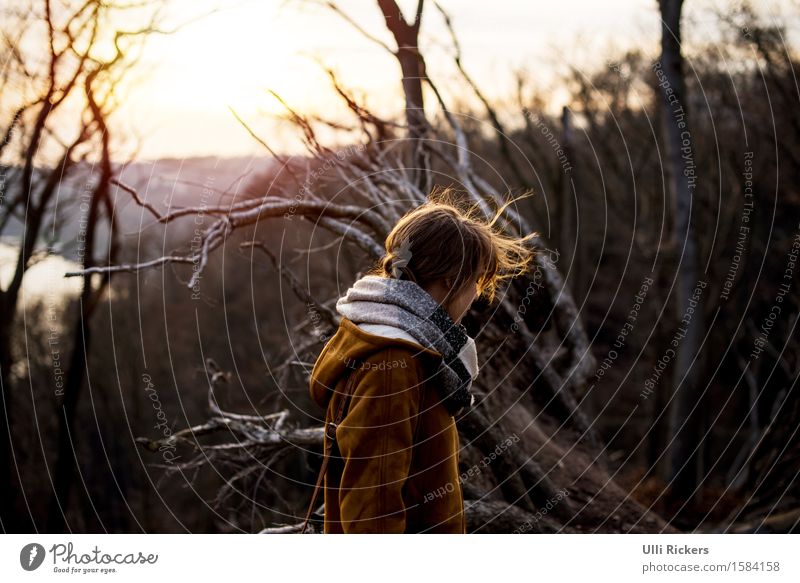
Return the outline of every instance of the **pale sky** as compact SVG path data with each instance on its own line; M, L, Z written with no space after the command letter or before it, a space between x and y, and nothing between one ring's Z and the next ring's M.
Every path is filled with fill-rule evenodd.
M172 18L181 22L221 4L224 9L193 23L174 34L149 39L136 87L128 89L124 107L116 115L117 126L142 137L140 158L247 155L263 151L235 120L228 108L232 107L275 147L296 151L294 133L278 125L271 117L282 109L267 89L277 91L293 108L334 119L343 112L317 59L338 72L344 84L365 94L369 106L388 114L402 111L398 64L385 50L368 40L324 6L300 0L174 0ZM584 66L601 63L613 47L640 46L652 52L658 49L659 22L655 0L560 0L556 2L512 0L442 0L441 4L450 13L462 47L464 65L490 97L501 98L514 91L513 71L524 67L546 86L557 68L572 63ZM433 2L426 2L421 43L430 71L442 90L458 87L450 55L450 40ZM366 29L393 45L374 0L339 0L338 5ZM687 37L705 34L701 15ZM399 2L410 19L416 2ZM705 1L702 6L724 6L725 2Z

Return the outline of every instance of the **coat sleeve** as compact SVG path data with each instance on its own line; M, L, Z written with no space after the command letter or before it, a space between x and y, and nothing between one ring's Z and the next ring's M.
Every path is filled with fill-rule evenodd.
M337 430L337 441L344 464L339 489L340 518L344 533L403 533L406 525L405 507L402 492L411 464L413 440L420 400L420 377L418 365L409 351L390 347L367 360L362 366L363 374L355 386L347 414Z

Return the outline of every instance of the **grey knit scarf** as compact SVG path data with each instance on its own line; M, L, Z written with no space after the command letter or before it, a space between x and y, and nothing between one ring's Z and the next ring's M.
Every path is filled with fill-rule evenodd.
M338 300L336 307L338 313L356 324L379 324L400 328L416 339L419 344L442 354L443 360L436 374L443 404L452 415L458 415L471 406L474 398L470 390L473 377L459 356L465 348L474 350L474 340L468 336L463 325L454 322L446 310L415 282L368 275L356 281L343 297Z

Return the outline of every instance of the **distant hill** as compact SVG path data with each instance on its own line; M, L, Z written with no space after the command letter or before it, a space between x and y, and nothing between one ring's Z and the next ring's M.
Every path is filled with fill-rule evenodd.
M216 205L240 200L258 193L252 192L252 184L259 184L258 177L270 172L276 162L266 157L243 157L231 158L198 157L179 159L171 158L136 162L117 167L118 177L122 182L136 189L141 197L160 210L197 205ZM60 185L56 204L52 208L52 215L48 221L58 226L56 231L49 227L38 244L42 246L50 245L67 260L77 261L78 241L88 208L81 199L81 192L90 192L96 179L97 167L85 163L75 169ZM125 243L131 243L131 238L138 238L142 228L146 228L142 236L149 244L170 245L162 225L147 226L155 221L149 211L139 206L127 192L113 187L117 222ZM22 222L13 218L2 232L2 241L11 247L17 244L23 233ZM182 228L173 226L169 239ZM101 246L107 242L107 234L100 239ZM140 248L139 240L132 243Z

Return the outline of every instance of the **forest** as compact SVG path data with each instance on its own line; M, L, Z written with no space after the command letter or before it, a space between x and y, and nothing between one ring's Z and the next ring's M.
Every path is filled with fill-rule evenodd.
M800 5L750 1L704 4L716 34L698 37L687 14L699 0L652 0L651 13L660 26L648 45L610 49L593 65L562 64L550 78L536 74L545 64L509 69L515 85L501 100L475 77L460 36L458 5L425 1L369 0L381 27L367 26L347 1L305 3L367 43L391 73L398 107L386 112L320 57L317 65L342 116L306 111L268 86L262 95L279 105L278 122L303 148L295 152L231 107L228 121L258 147L258 156L145 159L123 150L124 87L142 74L140 59L148 44L194 24L192 18L174 20L167 0L33 0L27 6L1 1L0 172L0 524L6 533L298 533L320 467L324 414L308 395L309 374L319 352L340 324L335 301L382 256L385 236L400 217L436 192L449 188L489 216L511 198L501 228L514 236L536 233L534 267L504 287L493 302L476 301L463 322L477 344L481 371L475 385L477 405L456 420L461 443L460 466L469 533L797 533L800 527L800 336L796 328L800 314L800 92L795 34ZM311 532L320 532L321 514L315 513Z

